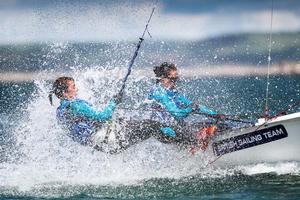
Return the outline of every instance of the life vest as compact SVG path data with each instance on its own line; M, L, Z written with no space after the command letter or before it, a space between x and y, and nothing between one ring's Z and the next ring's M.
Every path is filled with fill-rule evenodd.
M168 96L171 102L172 100L176 105L177 107L182 109L183 108L186 106L184 104L179 98L176 90L166 90Z
M148 98L150 100L154 100L151 105L151 107L153 110L151 117L152 120L159 121L164 124L167 125L171 125L181 120L177 119L164 108L163 107L158 101L156 97L155 93L159 93L163 95L166 95L169 100L169 101L174 102L177 107L181 109L185 107L184 104L179 98L176 90L169 90L165 89L161 86L158 83L150 92Z
M74 141L78 142L83 145L87 145L90 143L90 139L93 134L96 130L97 127L94 122L84 117L74 115L71 110L70 107L71 103L75 101L79 101L80 103L84 103L88 104L86 101L78 99L74 99L76 100L62 100L60 105L57 109L56 115L59 123L60 124L65 128L69 130L68 134Z

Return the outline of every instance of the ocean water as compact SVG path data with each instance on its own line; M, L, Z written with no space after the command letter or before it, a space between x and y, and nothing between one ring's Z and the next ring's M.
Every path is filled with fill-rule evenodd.
M203 154L192 155L171 145L162 144L152 139L136 145L121 154L110 155L81 146L69 139L57 125L55 117L55 106L59 105L56 99L54 107L50 106L47 97L51 82L43 81L36 81L31 83L1 83L0 88L1 105L0 114L0 199L300 199L300 163L293 161L269 163L257 163L234 166L225 166L207 165L209 157ZM244 76L242 77L232 77L182 78L177 88L196 102L207 105L221 113L235 115L244 120L253 120L263 112L266 82L266 77ZM122 77L117 69L88 69L81 71L74 71L74 77L79 90L79 96L89 101L101 109L119 88ZM148 110L145 108L147 93L155 81L143 76L133 74L129 80L124 101L116 112L115 117L128 117L135 118L143 116ZM300 100L300 76L271 76L269 104L273 115ZM290 113L299 111L299 106L289 110Z

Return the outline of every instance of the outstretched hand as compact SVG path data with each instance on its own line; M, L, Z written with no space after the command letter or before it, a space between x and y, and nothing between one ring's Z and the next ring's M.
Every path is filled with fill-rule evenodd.
M121 103L122 101L123 93L119 93L113 96L114 103L115 102L117 104Z
M199 112L199 106L197 104L193 103L189 105L192 109L192 112Z

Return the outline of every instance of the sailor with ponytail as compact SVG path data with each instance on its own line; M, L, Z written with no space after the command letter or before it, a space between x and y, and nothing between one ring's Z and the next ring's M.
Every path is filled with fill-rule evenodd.
M116 106L120 101L122 97L117 96L113 99L109 101L108 105L101 111L96 110L91 104L84 100L77 98L77 88L74 79L71 77L58 77L53 84L52 89L49 93L49 100L52 106L53 104L53 94L60 100L60 104L56 111L57 120L62 127L68 130L68 134L74 141L78 142L83 145L88 145L96 147L96 141L93 141L94 136L99 128L106 122L111 119Z

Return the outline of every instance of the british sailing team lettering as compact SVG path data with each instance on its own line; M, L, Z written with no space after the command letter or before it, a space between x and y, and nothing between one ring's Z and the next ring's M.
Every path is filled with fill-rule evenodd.
M227 153L239 150L258 145L266 143L287 137L287 132L284 127L283 125L278 125L276 126L275 126L264 129L241 135L226 139L213 144L215 154L217 155L221 155Z

